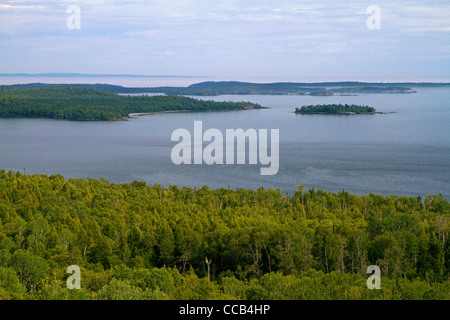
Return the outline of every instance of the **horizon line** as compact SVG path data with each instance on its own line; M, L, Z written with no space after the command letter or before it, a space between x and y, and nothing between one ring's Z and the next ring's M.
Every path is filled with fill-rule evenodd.
M78 73L0 73L0 77L5 77L9 76L14 77L34 77L38 76L43 77L58 77L62 76L67 77L132 77L153 78L209 78L213 78L208 76L197 76L175 75L148 75L126 74L100 74Z
M69 78L82 77L93 78L98 77L115 78L113 77L126 78L196 78L217 79L217 77L192 75L148 75L126 74L100 74L78 73L0 73L0 77L50 77L48 78L56 77L65 77ZM312 82L304 81L284 81L258 82L235 80L210 80L207 82L230 82L253 83L264 83L268 84L279 83L306 84L316 84L339 83L350 83L373 84L444 84L449 85L450 81L370 81L348 80L310 81Z

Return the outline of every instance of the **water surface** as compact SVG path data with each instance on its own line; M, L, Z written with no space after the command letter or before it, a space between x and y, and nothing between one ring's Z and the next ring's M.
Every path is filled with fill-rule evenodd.
M450 199L450 137L449 133L450 115L450 89L426 89L418 88L417 94L362 94L355 96L316 97L308 96L222 96L205 98L220 101L247 101L256 102L271 109L227 112L159 114L143 116L128 121L106 122L83 122L41 119L0 119L0 168L34 174L61 174L67 178L104 178L116 183L142 180L152 184L188 186L218 188L222 187L255 189L261 186L281 189L283 193L292 193L298 185L335 192L343 190L362 195L370 192L387 195L414 196L440 193ZM260 165L174 165L170 157L172 148L176 143L169 140L174 129L185 128L193 132L194 120L203 120L203 129L216 128L225 133L225 129L280 129L280 166L278 174L273 176L263 176L259 175ZM328 115L294 115L293 110L303 104L340 103L371 105L381 112L395 112L387 114L338 116Z

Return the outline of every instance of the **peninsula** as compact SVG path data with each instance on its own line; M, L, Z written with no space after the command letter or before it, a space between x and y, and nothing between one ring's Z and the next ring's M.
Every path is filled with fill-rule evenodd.
M174 95L137 96L121 95L99 89L67 85L46 85L29 88L25 86L14 87L10 86L0 86L0 118L45 118L71 120L125 120L137 114L146 114L166 112L184 112L225 111L255 109L263 108L258 104L249 102L223 102L209 101Z

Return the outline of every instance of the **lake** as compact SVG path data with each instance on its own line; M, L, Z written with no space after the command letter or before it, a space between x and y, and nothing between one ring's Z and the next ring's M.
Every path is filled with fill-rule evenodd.
M360 94L356 96L282 96L234 95L196 98L220 101L249 101L258 103L270 109L222 112L154 114L142 116L125 121L102 122L98 121L81 122L43 119L0 119L0 168L32 174L61 174L66 178L103 178L116 183L130 182L134 180L145 181L149 184L172 185L200 187L207 184L210 188L245 188L256 189L261 186L280 190L284 193L292 193L297 185L334 192L342 190L361 195L371 193L387 195L414 196L432 194L442 194L445 198L450 199L450 89L434 89L414 88L419 92L414 94ZM195 120L203 121L203 129L216 128L225 133L225 129L280 129L280 165L278 173L272 176L260 176L260 165L174 165L171 160L171 152L176 143L171 141L171 134L175 129L184 128L192 132ZM366 115L295 115L293 111L304 104L343 103L374 106L378 111L394 113Z

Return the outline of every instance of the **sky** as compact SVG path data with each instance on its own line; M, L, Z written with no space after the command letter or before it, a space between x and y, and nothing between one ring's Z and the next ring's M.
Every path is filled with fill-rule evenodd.
M450 0L437 1L331 0L322 1L248 0L64 0L28 1L24 0L0 0L0 73L71 73L159 75L212 77L219 80L286 81L450 81ZM80 9L79 20L74 19L76 12L67 10L72 5Z

